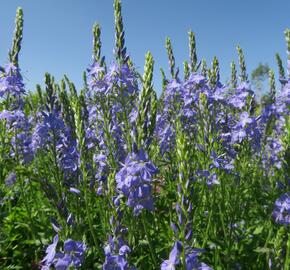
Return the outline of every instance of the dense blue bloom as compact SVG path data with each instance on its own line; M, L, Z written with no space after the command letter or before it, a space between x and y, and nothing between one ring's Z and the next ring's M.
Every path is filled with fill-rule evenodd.
M288 110L287 106L290 105L290 80L288 80L283 86L281 90L276 98L276 107L277 105L280 109L280 111L287 112L288 112Z
M128 155L122 168L116 175L117 189L127 197L127 205L134 208L134 215L139 215L143 208L144 208L152 212L154 208L153 204L153 200L151 192L152 186L151 188L152 176L157 173L157 169L148 158L147 154L141 149L137 152L134 152Z
M69 239L64 242L64 252L67 256L68 253L71 257L71 261L70 264L77 268L81 266L83 262L85 254L85 252L87 248L85 244L79 241L75 241L71 239Z
M36 125L33 136L32 146L35 152L39 149L42 149L47 147L49 142L53 142L56 143L57 139L61 136L61 132L64 128L65 126L63 121L60 116L59 112L55 111L50 113L46 112L43 112L39 115L42 117L42 121L36 124Z
M160 149L161 154L163 155L173 149L175 142L175 132L174 123L176 119L179 114L180 106L184 90L184 85L179 79L175 79L168 82L164 91L162 109L157 113L155 131L155 135L157 138Z
M32 138L32 144L31 142L32 149L36 152L39 150L48 150L52 147L54 148L58 156L57 157L61 167L64 173L65 178L69 178L69 176L76 174L78 168L78 164L79 154L77 150L77 144L76 140L71 137L70 128L66 126L58 110L53 112L44 112L40 113L40 121L36 124Z
M205 84L206 80L206 79L202 74L198 73L191 73L187 81L187 83L194 84L196 84L198 86L203 86Z
M276 200L274 209L273 213L273 217L274 217L276 222L282 224L289 225L290 223L290 192L283 194Z
M262 155L262 161L265 168L274 168L281 169L283 160L282 157L283 149L281 139L273 136L274 137L267 137L266 140Z
M106 258L105 262L103 266L103 270L127 270L128 268L128 263L124 257L125 256L117 255L112 255L114 256L108 255Z
M249 95L253 95L253 91L250 88L249 84L245 82L243 82L235 89L234 90L232 94L228 99L228 104L232 105L235 108L240 109L244 108L246 104L247 98Z
M186 254L186 270L211 270L213 269L204 263L198 260L198 255L203 251L199 250L196 249L191 251Z
M264 145L261 153L262 161L264 168L271 168L266 172L274 173L273 168L281 169L283 162L283 157L284 149L282 145L283 138L286 134L286 119L289 115L290 93L290 83L286 81L281 90L275 98L273 103L265 106L262 111L259 122L259 129L262 135L262 141Z
M159 144L161 155L163 155L167 152L168 152L173 148L175 141L175 132L174 127L170 122L165 119L166 116L164 115L158 115L156 121L156 128L155 130L156 136L159 142Z
M87 248L85 244L81 242L70 239L66 240L64 244L63 252L57 252L56 249L59 239L57 234L53 239L53 243L46 248L46 257L41 262L45 264L42 266L42 270L46 270L49 269L53 264L56 270L66 270L70 267L78 268L81 267L84 260L85 252Z
M113 94L117 91L119 92L121 89L121 92L124 96L131 95L138 91L136 83L136 75L128 65L127 63L120 66L116 63L112 63L106 72L104 68L100 66L99 62L94 62L89 69L89 81L88 79L90 89L95 92L106 95Z
M126 255L131 252L131 250L127 245L123 245L119 248L119 252L117 254L116 246L112 240L114 239L109 239L109 243L110 244L105 247L105 254L106 258L104 263L103 266L103 270L131 270L135 269L134 267L130 267L130 266L126 258ZM119 240L119 242L123 242L121 241Z
M5 180L5 184L9 187L14 185L16 181L16 176L15 172L11 172L6 178Z
M31 118L25 115L22 109L18 109L13 111L3 110L0 114L0 120L6 120L6 128L11 131L13 135L10 142L12 147L11 148L10 156L17 158L19 162L28 163L33 159L33 150L31 147L31 143L32 137L31 132L32 122Z
M4 110L0 112L0 120L6 119L8 123L12 123L16 121L22 120L25 116L22 110L8 111L10 110Z
M68 178L72 176L76 177L78 168L79 160L79 153L77 149L77 141L73 138L72 137L71 132L69 128L65 128L59 139L58 143L56 148L59 154L59 159L60 165L64 173L64 178Z
M0 98L5 97L9 94L10 96L19 97L23 94L25 94L25 91L23 82L22 77L20 73L20 69L12 64L10 63L4 66L4 72L0 72Z
M70 254L67 254L57 253L56 258L57 258L55 263L54 265L56 270L65 270L69 269L70 265L71 267L72 258Z
M174 104L179 102L183 89L183 85L181 81L177 79L174 79L168 83L165 90L164 99L164 110L170 110L168 109L174 105Z

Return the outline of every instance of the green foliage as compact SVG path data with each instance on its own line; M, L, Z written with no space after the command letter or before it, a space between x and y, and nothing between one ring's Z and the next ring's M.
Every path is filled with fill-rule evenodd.
M268 65L269 64L265 64L259 63L258 67L253 70L251 74L251 80L254 81L262 81L269 77L268 76L270 69Z
M255 90L261 92L263 88L264 90L264 85L263 85L266 79L268 79L270 70L268 64L265 64L259 63L258 67L252 71L251 76L251 80L253 87L254 85Z

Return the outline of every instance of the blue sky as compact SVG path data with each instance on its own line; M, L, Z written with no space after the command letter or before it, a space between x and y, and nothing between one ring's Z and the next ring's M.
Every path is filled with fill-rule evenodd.
M197 50L199 59L204 57L209 64L215 55L219 57L222 79L228 79L230 72L230 62L237 59L235 47L239 43L244 50L248 69L251 70L257 66L259 62L268 63L277 72L275 61L275 53L279 52L286 64L286 48L283 32L285 28L290 27L290 0L284 0L173 0L122 0L125 31L126 46L139 71L143 71L145 54L149 49L155 58L155 76L154 81L156 90L160 92L161 84L160 67L164 68L169 75L167 64L168 60L164 46L166 35L171 38L177 65L181 67L184 60L188 58L188 38L187 33L190 28L195 32L197 40ZM24 11L24 33L23 46L20 58L20 63L27 88L33 90L36 83L43 83L44 73L49 72L59 80L65 73L80 88L82 84L82 73L91 62L92 46L92 37L91 30L94 23L99 22L102 28L102 53L108 61L112 61L112 53L114 45L114 31L113 0L22 0L1 1L0 32L0 64L7 62L7 53L11 45L16 7L21 6Z

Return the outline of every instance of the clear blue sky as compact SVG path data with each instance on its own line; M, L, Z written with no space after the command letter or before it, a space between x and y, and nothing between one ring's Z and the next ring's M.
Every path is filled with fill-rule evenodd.
M203 56L209 64L216 54L220 60L222 79L229 78L231 60L237 60L235 45L240 44L244 50L249 71L255 68L259 62L267 63L277 71L275 63L275 53L279 51L286 65L286 48L283 32L285 28L290 27L290 0L284 0L168 0L122 0L125 31L126 46L139 71L143 71L145 53L150 49L155 59L155 89L160 92L161 78L158 70L163 66L168 73L166 52L164 46L166 35L171 38L177 65L182 66L182 62L188 58L188 38L187 33L190 28L196 33L198 56L200 60ZM52 0L48 1L40 0L9 0L1 1L0 30L0 64L7 62L7 53L10 47L14 25L15 10L20 5L24 11L24 33L23 46L20 58L20 65L22 69L27 89L33 89L36 83L42 83L45 71L52 73L58 81L66 73L75 83L79 88L82 84L82 73L91 61L92 47L92 37L91 30L94 23L99 22L102 28L102 54L106 56L107 60L111 61L114 44L114 31L113 0Z

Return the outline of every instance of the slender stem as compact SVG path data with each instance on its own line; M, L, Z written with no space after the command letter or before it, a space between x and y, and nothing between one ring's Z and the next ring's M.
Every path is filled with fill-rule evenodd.
M31 213L32 213L32 209L30 209L29 204L29 202L27 196L28 192L25 191L25 181L24 181L22 176L20 172L19 174L20 182L22 196L24 203L25 208L27 213L30 225L31 231L31 235L33 240L37 239L36 238L35 228L33 220Z
M207 221L207 226L204 239L203 240L202 244L202 248L204 248L206 243L208 239L208 235L211 223L212 216L213 212L213 208L215 201L215 194L214 197L212 201L211 208L209 215L208 222Z
M88 195L87 184L87 177L86 166L85 162L84 162L81 157L81 168L83 179L82 178L84 196L85 204L86 215L88 219L89 227L91 234L93 238L94 243L98 248L98 241L94 231L93 224L91 216L91 210L89 206L90 206ZM81 150L80 155L82 157L83 157L82 152Z
M288 233L288 238L286 246L286 255L284 265L284 270L289 270L290 264L290 233Z
M147 230L147 228L145 222L145 218L144 213L140 214L142 215L141 218L143 226L144 231L148 242L150 253L152 259L154 264L154 267L158 266L157 265L157 263L154 252L152 245L151 238Z

